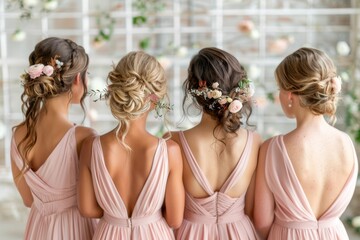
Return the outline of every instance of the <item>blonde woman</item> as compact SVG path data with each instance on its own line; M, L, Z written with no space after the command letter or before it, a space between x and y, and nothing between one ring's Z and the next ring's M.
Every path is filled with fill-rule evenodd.
M174 239L172 228L177 228L181 223L183 217L184 201L184 193L182 181L182 161L179 147L175 142L155 137L146 130L146 122L150 111L157 107L162 107L161 100L166 96L167 86L163 68L155 58L143 52L131 52L123 57L109 74L108 99L112 114L119 123L118 127L107 133L98 137L87 140L83 148L81 159L79 194L79 206L83 216L101 218L93 239Z
M276 240L317 239L348 239L346 231L339 218L346 208L350 201L354 191L358 172L358 163L353 144L348 135L340 131L327 122L324 116L327 115L331 120L335 120L336 105L341 88L341 80L337 75L335 67L330 58L322 51L311 48L301 48L285 58L276 69L275 75L280 91L279 95L282 108L287 117L296 119L296 128L287 134L274 137L266 141L261 147L259 158L259 166L257 171L254 218L256 228L264 239Z
M14 128L11 146L12 171L16 185L25 205L31 209L26 228L24 239L90 239L93 234L93 220L81 217L77 205L76 189L79 169L78 155L83 141L86 137L94 134L93 130L85 127L74 125L68 118L70 104L82 104L87 91L87 71L89 59L83 48L71 40L52 37L43 40L36 45L34 50L29 57L30 66L23 76L23 83L24 91L21 97L23 103L22 109L26 119Z

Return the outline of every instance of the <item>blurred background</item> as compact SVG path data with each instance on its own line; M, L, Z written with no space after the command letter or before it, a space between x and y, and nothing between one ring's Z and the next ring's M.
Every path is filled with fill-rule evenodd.
M294 126L294 121L284 117L279 104L277 88L274 78L274 69L284 57L301 47L306 46L318 48L326 52L334 61L343 80L342 97L338 111L336 127L347 132L353 138L359 157L360 147L360 0L90 0L0 0L0 239L22 239L28 212L13 184L10 169L10 145L12 126L22 121L20 96L22 92L20 76L28 66L28 57L37 42L49 36L69 38L83 46L90 56L89 79L89 89L100 90L106 88L106 77L113 64L128 52L141 49L157 57L165 69L169 83L169 96L174 109L167 115L168 123L164 125L164 118L156 118L154 114L149 117L148 130L159 135L167 129L185 129L195 125L199 118L199 114L195 110L190 118L184 120L181 106L183 97L182 84L186 77L187 67L191 57L204 47L215 46L230 52L236 56L242 65L247 69L249 78L255 83L256 89L254 107L251 122L264 139L279 134L289 132ZM85 115L79 106L72 106L70 117L74 122L92 127L101 134L112 129L116 124L104 101L94 101L98 96L86 99L87 111ZM352 239L360 239L360 187L357 187L353 200L342 218Z

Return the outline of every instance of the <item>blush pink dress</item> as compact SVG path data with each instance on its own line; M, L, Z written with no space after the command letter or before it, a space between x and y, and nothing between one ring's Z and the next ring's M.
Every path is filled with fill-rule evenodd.
M70 240L91 239L94 232L95 221L81 216L77 206L77 184L79 171L78 167L77 142L76 144L75 131L75 126L70 129L66 133L41 167L36 171L30 169L25 173L24 177L31 190L34 201L32 205L26 227L24 239L35 240L61 240L65 239ZM13 160L19 169L23 167L23 162L17 148L14 137L11 144L11 155Z
M161 239L163 240L174 239L174 235L172 230L168 225L162 214L161 209L164 203L166 185L169 173L167 148L165 139L160 139L154 156L152 166L150 172L137 200L131 217L128 216L126 207L107 169L104 160L99 136L94 139L92 150L91 170L93 179L94 188L97 200L100 206L104 211L104 215L100 220L93 239L113 239L156 240Z
M245 200L245 192L238 198L229 197L226 192L234 186L242 176L248 164L249 155L251 151L253 136L252 132L248 131L248 137L247 142L240 159L232 172L221 188L219 192L214 192L204 174L197 163L185 138L183 132L179 132L180 139L185 156L194 176L209 196L204 198L195 198L188 193L186 195L184 218L182 225L176 232L176 239L197 240L239 240L258 239L254 228L249 218L244 212Z
M333 203L321 217L317 220L309 204L305 194L296 175L286 150L283 140L283 136L281 135L272 139L269 145L266 159L265 172L266 180L270 189L273 193L276 202L274 223L273 224L268 237L269 240L295 240L299 239L324 240L344 240L349 239L346 231L342 223L339 218L345 210L349 203L354 193L358 171L358 164L357 160L355 161L353 169L342 191ZM356 159L356 153L354 149L354 154Z

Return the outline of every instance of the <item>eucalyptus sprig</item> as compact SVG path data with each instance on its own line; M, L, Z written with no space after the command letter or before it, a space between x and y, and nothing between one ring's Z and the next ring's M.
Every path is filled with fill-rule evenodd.
M96 102L100 100L106 100L108 98L109 94L107 89L105 88L102 90L95 89L97 90L95 90L91 89L87 94L87 95L92 98L94 97L98 97L93 99L95 100L92 101Z

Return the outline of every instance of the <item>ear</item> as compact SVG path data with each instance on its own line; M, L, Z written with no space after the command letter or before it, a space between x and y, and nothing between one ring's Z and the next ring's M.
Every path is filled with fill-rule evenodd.
M292 92L288 92L287 94L288 96L288 100L291 101L293 100L293 96Z
M74 85L78 85L81 84L81 78L80 73L78 73L75 78L73 83Z

